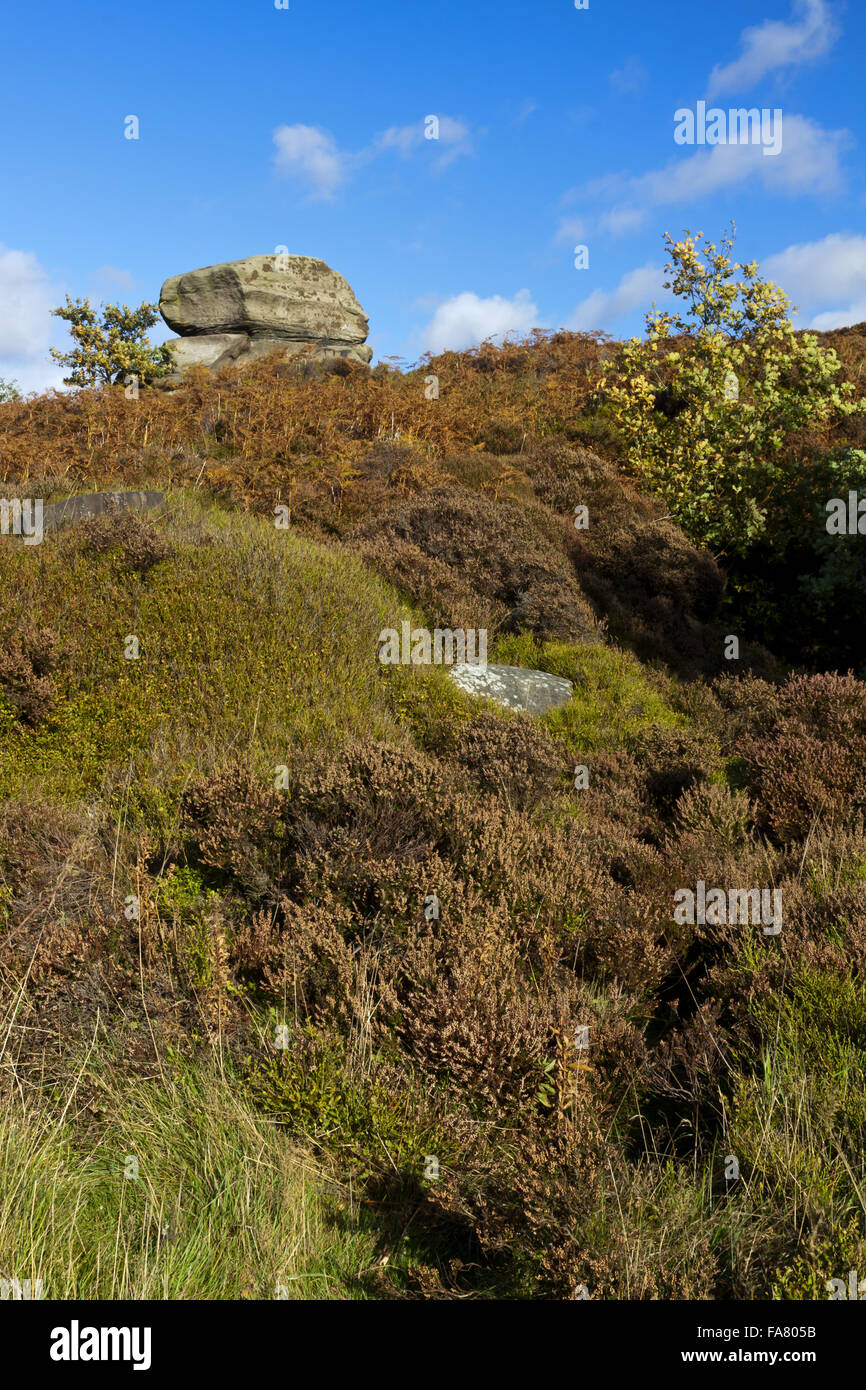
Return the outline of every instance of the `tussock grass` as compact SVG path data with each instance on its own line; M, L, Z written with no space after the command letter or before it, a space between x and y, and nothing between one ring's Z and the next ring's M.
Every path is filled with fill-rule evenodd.
M55 1112L44 1105L34 1112L10 1104L0 1119L0 1278L38 1283L47 1299L331 1299L363 1297L357 1273L373 1259L371 1240L357 1230L350 1193L324 1184L321 1174L278 1129L255 1115L229 1080L214 1067L182 1068L146 1079L131 1078L110 1066L86 1068L86 1101L74 1093L63 1097Z

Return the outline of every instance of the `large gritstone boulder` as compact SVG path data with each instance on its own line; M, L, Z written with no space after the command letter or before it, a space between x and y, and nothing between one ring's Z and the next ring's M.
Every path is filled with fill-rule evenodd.
M275 253L211 266L170 277L162 287L159 308L167 324L181 336L169 343L179 372L196 363L213 369L227 364L245 365L278 350L289 356L309 347L318 359L346 358L368 365L373 353L365 342L370 324L347 281L317 258Z

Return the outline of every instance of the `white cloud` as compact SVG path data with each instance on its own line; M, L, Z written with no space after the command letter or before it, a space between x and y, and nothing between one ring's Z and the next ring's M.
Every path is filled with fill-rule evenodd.
M566 327L575 331L589 331L595 329L610 331L613 325L637 310L648 310L652 302L658 303L664 298L669 297L669 292L662 290L665 277L663 267L656 265L648 264L626 273L613 291L607 292L596 290L577 306Z
M58 329L58 321L51 317L50 309L57 306L62 296L51 284L45 271L33 253L0 247L0 378L7 382L14 381L22 392L41 391L49 387L62 388L63 370L57 367L48 356L48 348Z
M322 128L303 125L281 126L274 133L273 140L276 147L275 166L278 174L299 179L307 184L313 198L330 199L349 176L385 153L396 152L406 159L423 147L429 149L433 171L441 172L461 156L473 153L472 133L466 123L447 115L436 115L436 128L425 118L403 126L393 126L375 136L369 145L355 152L341 150L332 136ZM435 129L435 137L426 133Z
M388 150L397 150L405 159L416 149L426 146L437 155L433 166L441 171L461 155L470 155L473 151L470 128L461 121L447 115L437 115L435 128L432 123L432 117L403 126L391 127L376 137L368 153L372 155ZM428 135L428 130L436 133Z
M866 322L866 294L859 300L842 309L830 310L814 315L805 327L817 331L828 331L839 328Z
M341 152L332 136L318 127L297 124L280 126L274 133L273 138L276 147L275 166L278 174L299 179L307 183L313 198L331 199L346 176L346 156Z
M14 382L20 393L26 395L31 392L42 392L50 388L61 391L67 390L63 384L63 377L66 369L57 366L47 357L41 362L33 358L21 359L0 359L0 378L7 382Z
M748 90L770 72L780 68L789 68L822 56L830 49L838 36L839 30L824 0L794 0L792 19L788 21L769 20L743 30L741 36L742 53L730 64L714 67L709 79L708 94L710 98L727 91Z
M600 216L598 224L600 231L615 237L637 230L642 226L645 220L645 213L643 209L628 207L618 207L610 210Z
M608 203L607 210L594 215L594 228L600 233L614 237L640 229L651 208L690 203L755 181L773 196L831 195L839 192L844 186L841 156L853 143L848 130L826 130L807 117L794 114L783 115L781 123L781 148L777 154L765 154L762 144L722 144L696 148L693 154L673 158L664 166L632 178L609 174L567 191L562 202ZM554 236L554 245L569 240L572 228L580 227L585 241L589 239L582 219L563 219ZM768 135L780 129L775 121Z
M554 237L554 244L577 243L583 243L587 233L587 224L585 220L578 217L561 219Z
M762 183L767 192L777 195L831 194L840 191L843 181L840 160L842 152L852 143L846 130L827 131L808 118L796 114L782 117L782 147L777 155L766 155L762 144L721 144L698 150L686 158L674 158L664 167L627 180L608 175L584 188L583 197L603 197L616 200L616 205L600 218L599 226L613 234L639 226L648 207L690 202L754 181Z
M767 258L761 265L762 275L780 285L796 305L808 312L797 315L797 322L820 331L866 321L866 236L851 234L833 233L818 241L791 245L783 251Z
M498 337L510 332L525 334L540 325L539 312L528 290L523 289L511 300L498 295L483 298L472 292L463 292L441 303L426 327L420 334L422 349L436 353L451 349L458 350L476 345L487 338Z
M797 115L782 115L782 148L777 155L766 155L761 144L720 144L682 160L675 160L663 169L651 172L633 182L639 198L647 197L655 204L678 202L712 194L758 178L768 191L792 195L807 193L829 194L839 191L842 182L839 156L850 140L847 131L827 131L808 118Z
M54 321L50 315L51 308L56 306L56 296L51 287L46 273L33 253L0 248L0 363L6 359L34 360L46 353L51 340Z
M649 79L649 74L646 68L634 57L629 57L623 66L611 72L609 80L614 89L623 95L637 95L644 91Z

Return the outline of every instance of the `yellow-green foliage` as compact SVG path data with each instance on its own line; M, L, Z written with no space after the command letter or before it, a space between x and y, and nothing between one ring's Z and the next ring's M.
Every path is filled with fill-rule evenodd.
M3 740L0 749L0 791L9 796L34 780L70 798L93 793L107 771L146 790L152 800L160 790L174 797L192 773L210 769L252 747L269 775L298 746L332 746L348 733L377 738L394 727L376 653L378 632L405 612L393 592L350 553L322 547L246 513L231 514L177 495L154 525L173 550L143 576L124 567L122 553L82 554L72 533L47 538L39 548L4 546L0 568L0 612L24 612L36 625L50 627L73 646L72 659L54 676L58 699L49 714L32 728L18 722L1 706ZM125 659L125 642L131 634L139 639L139 659Z
M743 551L763 536L774 500L789 484L789 436L807 424L823 424L865 407L854 400L852 384L836 380L841 366L834 351L822 348L814 335L797 336L788 315L789 300L776 285L759 279L757 262L739 266L732 258L733 232L717 247L687 232L679 242L667 235L669 287L683 300L689 314L650 311L645 341L634 338L623 345L619 364L609 363L609 399L626 445L629 462L667 502L676 520L690 536L718 551ZM656 397L666 381L676 410L670 419L657 408Z
M496 645L494 661L540 669L572 680L574 687L573 695L566 705L549 713L544 719L551 731L561 737L572 751L629 746L641 731L655 724L677 726L686 722L668 703L658 683L654 683L646 668L629 652L600 644L577 646L556 642L537 643L529 634L500 637Z
M348 1195L324 1183L308 1159L297 1153L283 1132L253 1113L232 1081L215 1070L181 1068L144 1080L119 1071L87 1065L78 1078L89 1090L91 1110L100 1117L83 1130L73 1122L74 1096L59 1096L55 1110L26 1111L15 1102L0 1115L0 1272L3 1278L40 1281L47 1299L313 1299L360 1297L355 1273L374 1256L372 1240L358 1234Z
M421 1178L425 1155L435 1154L441 1163L457 1157L450 1142L439 1134L430 1108L423 1103L423 1097L396 1093L372 1070L354 1075L344 1046L307 1023L294 1029L286 1047L267 1060L250 1063L246 1079L247 1089L257 1107L306 1139L318 1142L326 1141L360 1172L367 1175L385 1170L415 1172Z
M50 349L51 356L61 365L70 368L70 375L64 378L65 385L87 386L119 380L133 392L140 385L167 375L174 368L171 353L166 344L151 345L145 334L159 319L157 303L144 303L136 309L117 305L103 306L101 323L91 308L89 299L71 299L67 294L65 305L51 311L53 315L67 321L74 347L64 354L54 348Z

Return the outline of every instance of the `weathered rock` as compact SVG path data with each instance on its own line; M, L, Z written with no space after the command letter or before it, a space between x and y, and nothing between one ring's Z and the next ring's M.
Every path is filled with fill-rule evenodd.
M98 516L107 512L130 508L144 510L160 505L165 500L161 492L129 491L125 492L101 492L77 495L45 506L43 512L43 530L51 529L66 522L77 521L90 516Z
M317 258L273 254L210 266L169 278L162 287L159 307L164 320L181 338L169 343L179 371L196 362L208 367L251 362L281 347L289 356L307 344L314 347L314 355L327 358L346 357L368 364L373 352L365 343L370 323L346 280Z
M512 709L523 710L536 715L566 704L573 691L572 681L546 672L505 665L490 665L484 666L465 663L452 666L448 673L459 687L472 695L489 698Z
M171 351L175 364L174 378L191 366L199 365L212 369L228 366L245 366L267 356L275 351L281 351L285 357L292 357L304 350L306 344L281 338L255 337L240 333L223 333L192 336L170 340L166 344ZM338 357L356 361L368 365L373 351L365 346L347 348L315 343L313 357L320 360L330 360Z
M169 340L167 346L171 349L177 372L193 365L200 365L211 368L235 361L251 341L249 335L241 333L220 333L222 334L200 335Z

